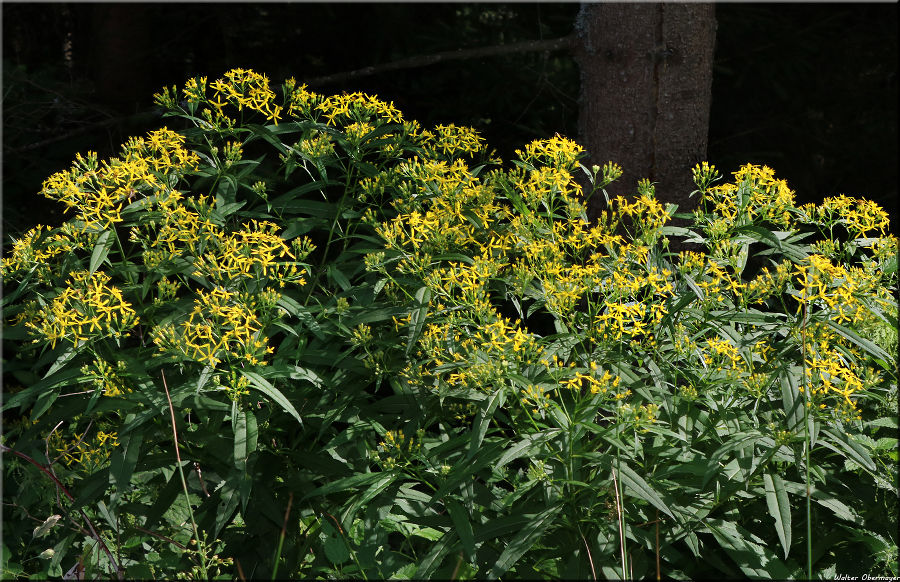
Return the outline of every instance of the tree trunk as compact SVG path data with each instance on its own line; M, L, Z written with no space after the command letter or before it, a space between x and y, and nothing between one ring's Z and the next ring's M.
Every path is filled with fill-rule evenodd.
M90 40L91 44L91 73L95 84L97 101L122 113L132 113L152 103L152 93L161 89L153 83L155 70L154 45L165 40L165 35L155 39L152 17L154 13L152 5L138 3L132 4L101 4L93 5Z
M613 161L621 165L624 171L623 177L606 189L612 196L634 194L638 179L647 178L656 185L657 199L678 204L680 210L694 209L697 201L688 197L693 188L690 169L706 157L716 24L713 4L583 4L576 23L577 41L574 54L581 68L582 82L579 124L580 142L588 152L587 166ZM603 201L595 198L591 203L591 214L596 215Z

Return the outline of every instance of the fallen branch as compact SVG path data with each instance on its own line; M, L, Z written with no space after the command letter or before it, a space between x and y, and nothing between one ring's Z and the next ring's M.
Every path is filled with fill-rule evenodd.
M402 59L384 64L370 66L352 71L333 74L305 80L306 84L310 86L328 85L389 72L407 69L418 68L458 60L491 57L531 52L551 52L571 49L573 45L574 35L548 40L537 40L469 49L457 49Z
M130 123L139 124L147 123L159 117L160 113L155 110L151 110L129 115L111 118L96 122L86 124L72 130L58 134L48 138L21 146L13 148L4 148L4 155L13 155L41 148L83 134L101 130L105 128L112 127L118 124Z

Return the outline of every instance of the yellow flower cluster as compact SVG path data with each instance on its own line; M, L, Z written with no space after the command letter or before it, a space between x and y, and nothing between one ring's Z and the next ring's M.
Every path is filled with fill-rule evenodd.
M883 308L891 304L891 298L878 273L868 273L862 268L835 264L826 257L819 255L810 255L805 263L795 266L795 276L797 280L800 301L798 308L821 305L827 309L828 317L837 323L843 323L863 319L870 310L865 301L871 301Z
M62 436L57 432L52 432L49 443L50 448L58 454L67 467L77 467L82 470L89 472L94 469L101 467L107 463L114 447L119 446L117 433L99 430L92 439L87 439L84 432L75 434L69 439Z
M400 196L392 202L398 216L375 227L394 259L382 251L367 256L367 270L388 274L387 265L395 260L397 273L412 276L431 291L430 314L418 339L415 358L402 373L407 381L420 385L490 391L510 381L510 376L527 377L543 370L550 380L519 385L521 405L534 411L544 410L560 388L591 394L609 394L615 401L627 397L627 392L615 392L620 379L607 371L550 364L536 335L497 311L494 282L510 280L517 294L537 300L564 325L610 345L625 340L655 342L650 330L666 313L664 303L673 293L669 272L649 263L649 247L627 243L615 231L622 216L630 216L634 224L647 232L659 230L669 215L653 198L618 199L604 221L597 225L588 224L581 189L570 174L583 150L572 141L558 137L534 142L518 153L522 161L510 172L495 170L477 177L463 161L411 160L378 177L368 178L364 183L373 194L390 183ZM452 252L473 258L463 261L437 259ZM396 320L398 327L408 326L412 316ZM618 168L608 165L604 171L614 178ZM611 267L606 260L613 248L617 251ZM584 301L593 315L585 316Z
M221 115L224 104L223 98L241 110L245 107L259 112L263 114L276 125L281 115L282 107L273 103L276 94L270 89L268 78L251 70L237 68L224 73L224 78L214 81L210 86L217 92L210 101Z
M373 96L358 92L349 94L337 95L328 97L322 100L316 107L325 117L328 125L345 125L376 120L387 123L401 124L403 120L402 113L394 107L393 103L386 103Z
M742 359L737 349L731 341L721 337L711 337L706 339L706 350L703 355L703 359L706 366L713 368L718 372L725 371L726 375L736 372L742 368Z
M845 358L835 349L827 349L818 354L815 349L812 354L805 362L805 380L800 390L808 395L807 406L822 409L828 408L827 401L831 401L833 414L840 420L861 420L855 397L867 387L857 373L846 365Z
M214 382L219 389L223 390L232 402L239 402L250 393L250 381L236 369L232 368L225 374L219 373L214 376ZM223 378L226 382L223 386Z
M877 203L844 195L825 198L821 204L807 204L800 208L806 222L826 226L837 224L843 224L854 237L886 237L889 226L889 216Z
M268 354L272 353L274 348L268 345L268 338L262 334L263 322L275 308L280 295L270 290L253 295L233 292L217 287L207 293L202 290L197 291L193 309L182 324L165 323L158 326L150 333L161 354L178 355L188 360L214 367L225 360L231 363L242 363L254 366L260 365Z
M177 203L181 196L173 196L157 202L165 205L165 211L160 213L159 219L132 229L131 239L142 244L144 265L149 269L165 268L175 262L188 261L193 264L193 274L219 285L231 287L237 284L267 279L276 280L281 287L290 282L300 285L306 284L301 262L315 247L307 238L294 239L289 246L279 234L277 225L267 221L252 220L237 230L231 231L218 224L214 216L215 209L211 201L203 197L185 200L183 204Z
M703 161L695 166L692 170L692 177L694 182L698 188L700 193L705 194L708 190L711 183L721 178L715 166Z
M138 324L138 318L130 303L124 300L119 288L108 285L111 277L100 271L90 273L85 270L70 273L66 288L46 305L40 307L35 301L29 304L21 319L25 321L27 327L35 331L54 347L57 341L64 340L74 345L103 337L121 338Z
M148 134L147 138L132 138L123 147L121 158L112 158L99 164L95 153L89 152L85 157L78 154L71 170L55 173L43 183L42 192L44 196L61 202L75 212L75 219L84 223L83 229L101 231L123 220L122 213L125 207L140 203L143 199L160 195L166 196L172 191L168 181L198 167L199 159L197 155L187 151L183 146L185 137L164 128Z
M81 371L85 376L87 380L91 382L107 396L115 397L132 392L132 389L128 386L123 378L127 371L125 362L121 361L117 361L115 366L111 365L104 359L97 358L91 365L86 365L82 367Z
M621 217L628 216L635 226L636 239L643 244L654 244L661 236L661 231L671 216L667 208L651 195L643 194L629 201L621 197L617 197L615 207Z
M87 232L77 227L70 222L66 222L61 227L54 229L41 225L36 226L14 241L11 251L0 261L0 272L3 278L20 275L24 272L33 272L38 280L50 280L54 271L52 267L56 259L80 249L92 248L97 241L100 233L95 231Z
M416 355L420 364L404 373L411 380L426 377L455 388L472 388L488 392L504 380L516 362L533 362L540 352L534 336L523 331L518 324L496 315L490 316L493 320L485 320L481 323L467 319L456 312L449 312L437 323L428 323L419 340ZM444 306L439 304L437 308L443 312ZM397 321L399 326L406 322Z
M312 135L307 139L305 139L295 145L294 150L311 160L323 160L335 155L335 146L333 138L330 135L313 130Z
M414 436L408 437L400 430L395 431L389 430L385 432L384 439L380 441L377 448L373 453L374 460L385 470L407 467L413 464L421 455L423 441L425 433L424 429L419 429Z
M205 199L188 199L181 203L182 196L176 192L168 197L154 201L159 218L132 228L130 238L131 242L139 242L143 248L143 260L148 269L156 269L175 260L200 255L207 241L215 238L220 229L213 221L208 218L209 206Z
M437 125L432 132L427 130L421 132L421 144L427 153L432 155L441 154L446 156L473 155L483 152L485 148L485 141L475 129L469 127L450 125Z
M654 424L657 420L659 408L657 404L651 403L635 406L629 403L625 403L617 408L617 417L618 421L631 427L635 430L642 432L646 432L649 426Z
M760 273L746 284L742 299L745 304L750 305L757 303L763 303L765 299L771 296L783 293L786 289L794 274L793 265L790 261L784 260L775 265L775 272L771 272L768 267L763 267Z
M431 255L462 251L478 255L484 253L489 246L478 233L484 233L496 215L505 211L497 202L493 191L470 174L466 165L462 160L457 160L451 164L441 161L415 159L398 166L395 171L407 180L398 187L401 197L392 203L399 213L395 219L381 224L376 229L378 233L391 247L402 248L408 252L420 250Z
M572 140L557 135L552 138L534 141L527 145L524 150L516 150L516 153L524 163L534 166L544 165L568 171L575 169L578 160L584 152L583 148Z
M703 203L706 212L717 220L736 226L748 224L755 220L760 219L787 228L791 226L795 210L794 193L787 185L786 181L775 179L773 170L766 166L748 164L733 173L734 182L704 189ZM694 171L695 183L708 185L716 175L715 167L702 167L698 165Z
M236 279L256 279L269 278L277 280L282 288L287 281L303 285L305 281L296 261L285 262L277 260L286 257L293 259L297 258L282 238L277 234L278 228L273 222L251 220L242 230L225 234L218 229L215 236L211 236L205 241L205 252L196 258L194 265L194 275L202 277L207 277L220 284L228 286Z
M351 137L360 137L366 133L364 123L376 127L386 123L403 124L402 113L391 103L385 103L376 97L357 92L349 94L324 97L308 90L306 85L297 86L296 79L290 78L284 84L284 95L280 100L271 87L267 76L248 69L237 68L227 72L220 78L208 84L206 77L199 77L188 81L182 90L182 95L187 104L187 110L196 119L202 120L201 125L207 129L218 128L230 131L236 127L237 121L229 115L227 108L233 108L240 112L247 110L257 112L276 126L286 116L293 120L317 120L320 114L328 125L342 127L353 126ZM154 96L156 103L168 109L175 109L179 107L176 87L165 88Z
M322 97L314 92L308 91L306 84L296 87L296 80L292 77L287 80L285 84L285 109L288 115L296 119L311 117L317 106L321 102Z
M563 387L579 392L584 390L594 395L598 394L605 395L609 394L611 389L617 388L620 384L621 378L613 375L606 369L600 374L598 365L594 362L590 362L587 373L574 369L574 376L567 375L560 379L559 384ZM614 399L620 399L624 397L623 393L613 393ZM557 370L562 368L561 363L557 359Z
M861 268L835 262L827 256L813 254L797 264L787 260L777 263L773 269L763 268L755 278L743 285L731 269L714 266L714 260L706 264L698 257L682 254L682 271L699 279L695 284L705 295L705 299L719 308L760 303L789 294L796 298L795 308L799 319L813 313L816 319L793 330L795 339L806 354L805 381L812 407L843 421L858 419L857 397L870 384L860 377L853 362L861 356L859 348L827 323L850 325L855 328L875 318L873 307L891 313L897 304L886 283L886 276L876 260L868 260ZM769 374L756 371L759 366L769 370L779 368L779 356L764 337L739 349L733 342L719 336L693 338L690 346L679 347L679 339L673 336L673 348L684 357L696 351L711 378L737 379L752 397L761 398L770 382Z

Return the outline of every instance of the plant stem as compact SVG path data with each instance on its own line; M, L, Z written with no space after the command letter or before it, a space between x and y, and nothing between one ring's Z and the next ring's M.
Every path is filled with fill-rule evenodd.
M811 440L809 430L809 407L811 403L809 399L809 387L805 386L806 380L806 331L808 298L801 297L802 315L800 335L801 339L801 386L804 386L804 424L805 458L806 505L807 553L807 579L812 579L812 546L811 539L812 535L811 518L811 480L810 471L811 449Z
M614 483L614 489L616 500L616 508L619 528L620 546L621 557L622 579L628 579L628 574L626 562L627 560L625 544L624 520L618 481L616 477L616 473L620 460L618 453L616 454L616 466L613 470L612 475Z
M199 538L198 529L194 518L193 509L191 505L185 477L183 470L178 441L176 423L173 404L170 395L164 373L161 369L161 375L168 403L172 425L178 471L181 479L184 494L192 526L195 540L197 541L200 550L201 572L204 578L208 578L206 563L205 548L203 544Z
M277 576L278 564L282 550L288 521L293 499L293 492L290 492L289 499L285 514L277 548L274 561L271 580L275 580Z

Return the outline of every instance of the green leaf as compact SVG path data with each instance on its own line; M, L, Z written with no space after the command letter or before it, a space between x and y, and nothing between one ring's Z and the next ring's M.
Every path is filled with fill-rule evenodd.
M704 524L713 535L722 548L727 552L745 575L752 579L777 579L786 580L790 578L790 572L788 568L771 550L764 546L762 540L743 528L733 523L715 519L708 519Z
M365 505L374 498L390 486L398 478L398 473L394 471L380 473L381 477L374 482L365 492L358 496L341 514L341 519L345 522L352 518L352 517L360 507Z
M489 521L485 524L480 526L475 533L475 541L478 543L494 539L508 533L521 530L530 520L532 516L519 514L512 514Z
M288 151L286 147L283 143L268 127L257 124L248 123L244 126L254 134L262 138L273 146L282 154L287 154ZM247 140L248 144L251 140Z
M343 272L339 268L332 264L326 268L326 273L328 277L340 286L343 291L348 291L352 286L349 280Z
M444 534L440 540L432 546L431 550L425 557L420 560L419 565L413 577L415 579L426 579L430 578L432 573L439 567L443 558L453 547L454 536Z
M896 430L898 427L898 419L890 417L883 417L878 419L870 421L865 424L870 427L877 427L892 428Z
M849 341L855 344L867 352L881 362L883 367L887 369L895 365L896 359L888 354L879 346L873 342L860 336L850 329L843 326L829 319L825 319L825 323L837 331L837 333Z
M110 482L115 488L116 493L114 497L115 501L123 494L130 490L131 478L139 457L143 436L143 431L136 431L128 433L120 431L118 439L119 445L110 460ZM126 425L133 414L126 418Z
M829 436L830 439L820 439L819 443L851 459L866 469L872 472L876 472L876 465L867 452L862 446L855 442L842 430L836 430L829 428L823 428L821 432Z
M384 473L377 472L371 473L361 473L330 482L306 494L302 499L305 500L313 497L327 495L336 492L354 490L360 487L368 485L384 478Z
M444 533L433 528L429 527L424 527L422 528L418 528L411 531L410 536L416 536L421 537L430 541L436 541L440 539L444 534Z
M282 393L261 376L257 373L241 369L241 373L250 381L252 386L262 392L283 408L287 412L293 416L302 425L302 421L294 406L290 403Z
M350 549L342 531L338 530L336 526L331 522L329 517L323 517L321 530L325 537L323 546L326 557L334 564L341 564L348 560L350 556Z
M784 551L784 557L787 558L790 549L792 532L791 511L789 498L782 479L779 475L765 473L763 477L769 514L774 518L776 530Z
M66 347L60 346L63 350L62 352L44 376L45 379L51 376L68 364L81 348L76 346Z
M476 455L468 462L458 464L454 466L446 480L436 492L431 497L429 501L429 505L442 498L448 492L460 485L463 481L470 480L475 473L484 467L490 465L495 464L502 454L502 448L500 444L496 443L492 443L488 446L481 447Z
M811 498L818 504L832 511L838 518L861 525L863 520L855 513L853 509L834 497L828 497L820 491L816 491Z
M474 422L471 432L472 436L466 458L468 460L472 458L480 448L494 413L498 406L502 406L505 400L505 392L504 388L499 388L493 392L482 406Z
M461 505L454 499L449 498L445 500L445 505L453 522L455 530L461 542L466 558L471 561L474 557L475 553L475 542L469 515Z
M301 215L328 219L332 220L337 217L339 207L336 203L332 203L312 200L290 200L283 203L281 206L282 211L296 213ZM271 205L277 209L280 205L274 200Z
M492 568L488 576L489 579L495 579L510 569L521 556L527 552L553 522L553 520L560 511L562 506L554 505L535 515L528 522L509 542Z
M620 477L624 485L630 489L633 495L640 499L644 500L673 518L677 520L676 516L669 508L655 490L639 475L635 472L626 464L621 464L619 468Z
M415 297L417 307L415 307L411 313L409 329L410 330L407 344L406 357L410 356L420 335L426 319L428 311L428 303L431 297L431 290L424 286L417 290Z
M238 410L233 421L234 441L234 464L237 469L242 472L246 471L247 458L256 450L258 434L256 418L251 411L242 410Z
M512 461L525 455L536 445L549 439L561 433L560 429L549 429L538 433L529 434L520 441L505 450L503 454L497 462L496 467L501 467Z
M67 383L83 375L79 369L63 369L53 376L48 376L36 383L10 396L6 397L0 410L4 412L19 407L26 407L30 405L35 397L41 397L49 392L53 392L58 395L58 391L52 390L61 384ZM36 419L32 410L31 419Z
M781 387L783 407L788 424L785 428L789 430L795 430L804 421L804 398L800 397L798 382L801 372L800 366L792 366L790 367L782 367L779 373L779 378Z
M389 579L394 580L408 580L415 579L416 568L418 567L415 562L406 564L395 571L389 576Z
M176 465L172 465L172 471L167 483L162 487L157 489L151 507L145 510L144 515L146 519L145 528L152 528L156 523L173 504L179 497L182 493L182 484L177 474Z
M110 230L107 230L100 234L93 249L89 265L89 271L92 275L100 265L106 258L111 248L114 241L114 232Z
M766 243L779 251L783 249L781 241L773 232L763 227L751 224L739 227L734 230L734 234L742 234L760 242Z
M241 499L241 489L242 481L247 478L245 473L232 470L217 493L220 497L215 513L215 518L213 535L217 537L224 527L226 527L231 520Z

